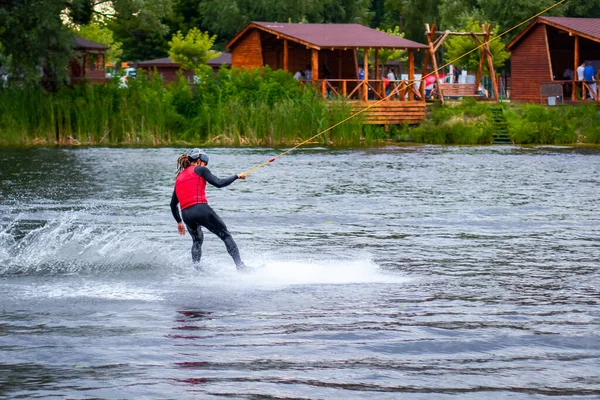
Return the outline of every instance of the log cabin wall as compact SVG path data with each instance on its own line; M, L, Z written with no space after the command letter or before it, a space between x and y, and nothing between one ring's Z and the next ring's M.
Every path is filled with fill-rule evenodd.
M311 56L311 49L307 49L306 46L303 46L288 40L288 65L289 71L293 74L297 71L305 71L308 64L310 64Z
M552 81L552 73L549 58L548 42L546 32L546 26L543 24L538 24L534 29L522 39L520 43L513 48L511 59L511 100L517 102L540 103L540 84Z
M260 35L257 29L252 29L242 38L239 41L232 50L232 67L237 68L246 68L250 69L255 68L260 68L264 65L263 60L263 54Z
M321 49L319 52L319 77L324 79L323 72L323 67L326 65L333 79L357 79L356 66L354 60L354 49L348 49L344 50L340 49ZM266 32L258 32L260 37L260 47L262 51L261 55L265 65L268 65L272 70L283 69L284 63L283 57L284 51L284 40ZM288 47L288 71L293 74L297 71L305 71L311 62L311 54L312 50L305 45L288 39L287 43ZM246 45L241 43L233 49L232 56L237 53L237 48ZM236 66L233 60L232 61L233 66ZM247 63L245 67L250 68Z
M343 50L341 54L341 60L342 68L341 66L342 74L342 79L358 79L357 71L358 67L355 61L355 50L351 49L352 50Z

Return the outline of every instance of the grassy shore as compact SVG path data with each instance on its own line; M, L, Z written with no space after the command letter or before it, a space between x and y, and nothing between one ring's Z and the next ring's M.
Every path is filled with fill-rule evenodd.
M117 80L105 85L83 86L63 89L50 95L39 88L8 87L0 89L0 147L73 145L128 146L170 146L187 145L212 146L291 146L309 138L351 115L351 108L343 101L323 100L315 90L297 83L289 73L282 71L234 70L222 69L218 75L204 77L200 84L190 86L185 79L165 86L158 77L139 77L126 88L120 88ZM430 106L427 119L418 127L396 126L386 131L382 126L361 125L363 117L359 116L314 139L313 144L332 146L370 146L391 141L439 144L490 144L498 129L497 116L501 115L512 141L518 144L559 144L600 143L600 116L594 104L554 106L479 103L468 99L443 106L436 104Z
M420 126L412 128L405 127L394 135L399 140L410 140L420 143L445 144L490 144L495 134L499 134L502 128L506 129L511 141L516 144L547 144L551 145L600 144L600 116L596 103L588 103L572 105L544 106L533 104L519 104L484 102L477 102L471 98L458 102L448 103L443 106L439 104L432 105L428 117Z
M0 146L37 146L82 144L87 145L118 146L126 145L155 146L185 144L231 146L285 146L305 140L350 115L350 107L343 102L336 102L334 107L328 106L312 88L301 85L288 73L281 71L256 71L222 69L218 76L206 76L200 84L190 86L185 79L165 86L158 77L139 77L126 88L120 88L117 80L106 85L80 86L73 88L64 88L52 95L39 88L24 88L16 87L0 89ZM376 142L379 130L367 131L365 135L356 135L361 129L361 119L356 118L315 139L318 144L348 146Z

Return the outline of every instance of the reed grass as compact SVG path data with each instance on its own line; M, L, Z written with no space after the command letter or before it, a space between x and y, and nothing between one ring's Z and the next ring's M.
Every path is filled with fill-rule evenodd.
M363 125L364 115L359 115L330 130L329 128L353 114L352 105L342 100L323 100L312 87L298 84L288 72L265 70L235 70L221 69L218 75L203 76L199 84L191 85L182 76L177 82L166 85L158 76L140 76L126 88L120 88L117 79L106 85L84 85L62 89L52 95L37 87L14 87L0 88L0 146L87 145L119 146L124 145L154 146L165 145L238 146L292 146L326 130L323 134L311 140L311 144L329 146L369 146L390 140L437 144L491 144L495 129L491 109L499 104L479 103L471 99L452 104L431 106L426 120L418 127L401 126L384 129L380 126ZM600 116L595 104L546 107L535 105L503 105L512 141L523 144L551 144L600 143Z
M508 108L507 116L511 137L516 144L550 144L554 145L582 143L600 144L600 116L596 104L565 105L549 107L533 104Z
M165 86L156 76L138 78L127 88L120 88L117 81L104 85L92 85L64 88L54 94L48 94L39 88L29 87L0 89L0 146L19 146L69 144L102 145L157 145L190 144L209 146L278 146L291 145L307 139L350 115L352 109L343 102L324 101L312 88L299 85L288 72L266 70L238 71L221 70L218 76L205 76L200 84L191 86L182 78L177 82ZM360 145L360 118L314 139L316 143L328 145Z

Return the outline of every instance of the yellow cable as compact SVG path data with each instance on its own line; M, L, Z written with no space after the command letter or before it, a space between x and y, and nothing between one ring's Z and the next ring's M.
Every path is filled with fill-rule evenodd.
M372 108L395 94L395 91L391 91L389 95L356 112L348 117L305 140L285 151L245 172L244 174L247 175L255 171L298 148L340 125ZM534 19L566 1L567 0L561 0L542 11L514 26L505 31L499 35L485 42L460 56L441 66L435 70L421 77L421 82L425 78L450 65L462 58L466 56L497 39L505 35L515 29ZM408 87L414 85L414 81L407 86Z

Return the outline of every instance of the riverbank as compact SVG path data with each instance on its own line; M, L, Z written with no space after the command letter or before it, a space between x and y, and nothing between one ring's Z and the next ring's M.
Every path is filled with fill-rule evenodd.
M522 104L479 102L469 98L459 102L432 105L426 119L420 126L412 128L404 127L395 133L395 138L400 141L409 140L420 143L439 144L489 144L499 137L505 137L510 143L526 145L567 145L600 144L600 114L595 103L569 104L549 107L535 104Z
M242 70L231 71L224 69L216 76L206 77L201 84L190 87L185 80L165 86L159 77L133 80L128 88L119 87L118 80L106 85L67 87L51 95L38 88L0 88L0 147L57 146L185 146L189 145L242 147L273 146L289 147L309 138L351 116L351 107L341 101L324 100L312 88L300 85L286 72L266 70L262 72ZM419 127L391 126L388 130L381 126L363 125L363 115L352 119L313 140L313 144L328 146L370 146L390 142L468 145L493 143L495 136L503 134L510 143L551 145L600 144L600 116L595 104L565 105L550 107L529 104L487 103L467 99L460 102L428 105L428 117Z

